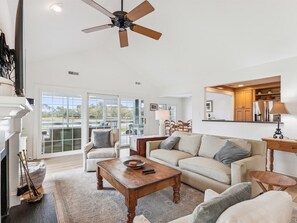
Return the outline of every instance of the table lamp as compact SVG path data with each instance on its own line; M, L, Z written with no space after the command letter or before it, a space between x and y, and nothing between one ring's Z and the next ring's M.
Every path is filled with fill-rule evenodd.
M286 108L284 103L279 102L275 102L273 105L272 110L271 108L270 114L278 115L277 122L278 120L277 128L273 136L273 138L278 138L279 136L279 139L283 139L283 135L280 128L280 120L281 114L289 114Z
M155 120L158 120L159 122L159 134L160 136L164 136L165 134L165 125L164 121L170 119L170 114L169 110L159 110L155 111Z

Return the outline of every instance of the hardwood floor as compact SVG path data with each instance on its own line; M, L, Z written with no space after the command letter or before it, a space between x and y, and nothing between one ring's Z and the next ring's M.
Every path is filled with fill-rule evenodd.
M61 157L46 159L47 170L47 174L46 178L51 177L49 176L53 173L61 172L66 170L70 170L76 168L83 168L83 155L81 154L77 154L79 155L74 155ZM297 203L297 186L291 188L289 188L285 191L292 195L293 201ZM130 156L129 155L129 149L121 149L120 152L120 157Z

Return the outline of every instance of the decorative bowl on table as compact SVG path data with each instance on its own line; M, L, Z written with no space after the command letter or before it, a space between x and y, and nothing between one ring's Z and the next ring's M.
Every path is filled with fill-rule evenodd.
M132 160L127 160L123 162L124 165L132 169L138 169L142 168L145 164L146 163L141 160L135 159L130 159Z

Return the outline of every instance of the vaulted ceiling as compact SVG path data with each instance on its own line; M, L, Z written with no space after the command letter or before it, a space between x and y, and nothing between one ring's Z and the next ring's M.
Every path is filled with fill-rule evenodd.
M120 48L116 28L89 34L81 33L82 29L98 25L108 24L110 19L79 0L25 0L25 30L27 61L36 61L67 54L91 50L95 50L101 55L119 60L124 65L132 68L161 84L169 80L179 81L186 80L191 81L194 76L200 76L218 73L224 71L239 69L291 57L297 56L297 0L160 0L149 0L156 10L135 23L160 31L164 34L159 41L153 40L129 31L129 48ZM95 0L111 12L119 10L120 6L120 0ZM129 11L143 1L141 0L124 0L124 11ZM63 13L56 14L49 10L49 6L57 1L63 4ZM12 9L14 8L17 0L9 0Z

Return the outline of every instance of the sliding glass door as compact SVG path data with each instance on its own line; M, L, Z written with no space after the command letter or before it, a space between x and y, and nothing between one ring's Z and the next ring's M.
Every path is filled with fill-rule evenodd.
M120 115L121 125L121 130L120 128L121 136L121 146L126 146L130 144L130 140L131 136L136 135L143 135L144 133L144 121L145 123L144 114L144 101L139 99L121 99Z
M90 94L88 98L89 130L89 138L90 140L92 128L93 129L103 129L118 128L118 124L119 120L118 116L119 110L118 101L118 97L119 96Z

